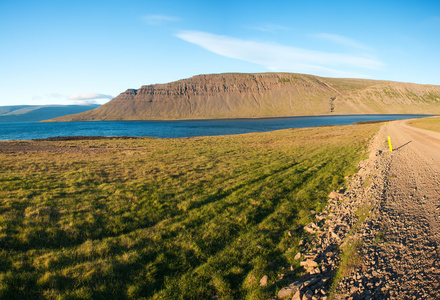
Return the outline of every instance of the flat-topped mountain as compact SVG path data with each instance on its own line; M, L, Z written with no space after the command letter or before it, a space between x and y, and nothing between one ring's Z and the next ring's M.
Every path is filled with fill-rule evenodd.
M440 86L360 79L325 78L316 76L290 73L260 73L256 74L228 73L222 74L201 75L165 84L156 84L143 86L139 89L129 89L107 103L93 110L73 115L57 118L50 121L132 120L191 119L272 117L307 115L356 114L440 114Z

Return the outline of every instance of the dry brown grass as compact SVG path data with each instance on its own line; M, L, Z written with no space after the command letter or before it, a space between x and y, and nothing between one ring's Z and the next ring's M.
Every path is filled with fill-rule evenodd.
M429 130L437 132L440 132L440 117L428 117L430 118L425 118L413 120L408 122L409 125L419 128Z

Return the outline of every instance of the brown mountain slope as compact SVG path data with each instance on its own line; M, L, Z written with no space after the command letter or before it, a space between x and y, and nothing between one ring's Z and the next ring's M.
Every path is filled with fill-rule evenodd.
M201 75L165 84L158 84L143 86L138 90L130 89L96 109L82 113L54 119L51 121L127 120L184 119L272 117L307 115L397 113L440 114L440 86L434 86L373 80L324 78L316 76L288 73L271 73L251 74L229 73L223 74Z

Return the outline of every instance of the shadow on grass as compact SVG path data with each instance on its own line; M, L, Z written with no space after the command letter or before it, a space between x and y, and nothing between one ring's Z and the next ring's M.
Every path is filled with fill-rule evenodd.
M191 205L191 209L196 209L210 203L216 202L225 198L229 196L235 192L239 190L267 179L275 174L285 171L297 165L298 165L298 163L294 163L279 169L275 170L269 174L265 174L256 178L252 180L236 186L236 187L231 189L227 191L225 191L221 189L216 193L205 198L205 200L195 203Z

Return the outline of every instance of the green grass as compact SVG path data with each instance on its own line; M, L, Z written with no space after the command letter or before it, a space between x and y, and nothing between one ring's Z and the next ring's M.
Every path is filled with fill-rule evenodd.
M330 191L343 184L345 176L353 174L370 137L377 131L378 124L300 129L232 136L173 139L112 139L48 142L0 142L0 299L208 299L266 299L275 294L283 283L260 287L259 280L266 273L273 282L286 265L295 264L293 258L299 249L298 243L303 234L299 227L310 221L310 210L322 211ZM297 236L288 237L288 230L296 230ZM19 151L29 146L38 147L30 151ZM296 263L295 275L303 272Z
M335 299L335 294L337 290L337 286L340 280L349 275L352 270L360 265L362 260L360 253L360 251L362 244L358 237L350 240L341 249L342 251L340 256L341 258L337 272L332 280L332 284L330 290L330 299Z
M419 128L429 130L437 132L440 132L440 117L431 117L427 118L422 118L410 121L409 122L410 125Z
M362 262L362 258L360 252L362 245L362 243L359 237L355 235L358 232L359 228L364 222L369 215L374 206L370 201L372 200L366 200L368 201L356 209L355 214L358 219L357 221L350 230L348 234L348 238L346 242L342 244L340 248L341 252L340 256L342 261L339 264L338 269L335 275L332 279L332 284L330 288L330 299L335 299L337 291L337 287L340 280L347 276L356 268L360 266Z
M357 222L352 227L348 233L346 241L340 246L340 255L341 261L339 264L336 274L332 279L332 283L329 294L330 294L329 299L335 299L339 281L350 274L353 270L362 265L362 258L360 252L362 246L362 242L359 236L355 236L360 227L370 215L371 212L374 207L374 203L371 202L371 199L367 199L364 203L356 209L355 214L357 217ZM371 184L369 176L363 186L365 189Z

